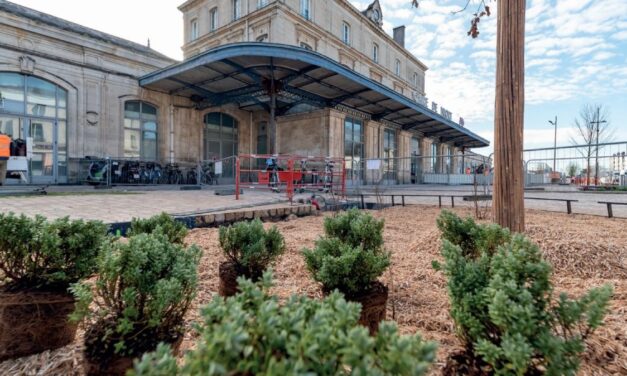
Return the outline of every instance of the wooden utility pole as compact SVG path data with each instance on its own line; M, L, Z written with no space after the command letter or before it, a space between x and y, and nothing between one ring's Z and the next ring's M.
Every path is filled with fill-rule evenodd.
M525 228L524 211L523 133L524 115L524 60L525 16L526 0L500 0L498 4L497 25L497 50L494 148L495 167L494 172L493 205L493 215L496 223L515 232L523 232Z

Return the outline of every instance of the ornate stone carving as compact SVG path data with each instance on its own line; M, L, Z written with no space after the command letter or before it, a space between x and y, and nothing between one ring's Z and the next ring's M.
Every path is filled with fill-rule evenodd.
M31 74L33 73L35 69L35 65L36 61L31 57L26 55L24 55L19 58L19 63L21 72Z

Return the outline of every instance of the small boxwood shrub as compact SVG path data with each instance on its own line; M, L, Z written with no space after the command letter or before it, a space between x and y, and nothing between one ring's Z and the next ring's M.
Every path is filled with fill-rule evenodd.
M219 231L219 242L228 261L234 263L237 269L243 273L243 275L249 278L257 279L261 277L265 269L274 262L279 256L285 252L285 243L283 237L275 226L266 231L261 221L257 219L250 222L240 222L228 227L221 227Z
M271 275L267 272L257 285L241 278L239 282L242 293L227 299L217 298L201 311L205 322L199 327L200 339L196 347L187 354L182 364L177 364L177 360L168 350L167 346L160 346L156 352L145 355L135 367L134 375L350 375L424 375L435 358L435 344L422 341L419 335L399 336L396 324L387 321L382 324L376 337L371 337L367 329L357 324L360 308L356 303L347 303L339 293L333 293L322 301L294 295L281 305L276 297L267 295L271 284Z
M337 216L325 218L324 224L325 236L316 241L314 249L307 249L303 251L307 267L315 280L321 283L326 291L338 290L347 295L354 295L369 289L376 280L390 266L390 254L383 249L383 233L384 221L375 219L369 214L354 209Z
M128 355L139 355L141 350L150 350L149 342L153 341L155 347L160 338L169 338L173 333L180 332L183 318L189 307L197 289L197 267L202 253L195 245L185 249L182 245L171 243L162 233L133 235L126 243L113 240L107 243L98 259L98 277L94 287L86 283L75 284L72 289L78 301L76 310L72 318L77 321L87 318L96 326L101 326L102 337L96 345L91 346L100 353L93 356ZM97 308L90 312L92 301ZM144 345L149 348L137 348Z
M150 234L156 231L163 233L171 243L183 244L188 231L188 230L184 224L174 219L166 213L161 213L161 214L145 219L134 218L131 223L131 226L127 234L129 237L140 234Z
M537 245L521 235L513 235L495 225L478 225L471 219L462 220L450 212L444 212L437 221L443 236L442 252L445 263L433 265L448 277L448 292L451 304L451 312L460 338L471 352L491 366L494 373L522 375L534 374L561 375L575 375L579 365L579 357L584 350L584 340L601 324L612 294L612 288L608 286L593 289L576 301L561 293L555 300L550 265L544 261Z
M107 228L102 222L62 219L47 221L42 215L31 219L23 215L17 216L12 213L0 215L0 284L9 289L22 289L26 288L66 290L70 284L94 273L96 266L96 259L99 249L106 238Z

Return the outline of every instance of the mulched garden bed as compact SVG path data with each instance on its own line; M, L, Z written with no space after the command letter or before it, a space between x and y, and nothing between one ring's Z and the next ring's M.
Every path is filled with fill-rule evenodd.
M564 291L577 296L592 287L608 283L614 285L615 295L604 325L589 340L590 345L581 367L580 375L627 375L627 239L627 220L578 215L570 215L529 210L527 216L527 233L535 241L539 243L547 259L555 266L554 281L558 292ZM448 356L463 350L454 333L453 323L448 313L448 303L445 278L431 268L431 260L440 260L439 250L440 242L435 220L440 210L431 206L392 207L372 214L386 220L384 235L387 249L392 252L392 266L381 280L389 289L386 319L397 321L402 333L420 332L427 339L439 342L437 363L431 370L432 375L441 374ZM322 294L320 286L310 278L300 253L302 247L312 247L316 238L322 234L322 215L275 223L285 237L287 250L276 266L274 293L283 298L295 293L321 298ZM198 319L198 308L217 295L219 285L218 266L224 259L219 246L217 229L198 229L188 235L187 242L197 244L205 250L199 271L200 291L187 317L186 330L181 351L191 348L196 339L191 329L192 322ZM75 343L57 350L0 364L0 374L82 375L82 332L80 328ZM461 208L455 212L469 216L472 210Z

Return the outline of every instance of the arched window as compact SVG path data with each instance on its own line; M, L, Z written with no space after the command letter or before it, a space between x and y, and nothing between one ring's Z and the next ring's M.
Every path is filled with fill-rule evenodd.
M226 114L215 112L204 115L204 160L219 159L237 155L238 151L238 122L232 117Z
M157 160L158 155L157 150L158 133L157 114L157 108L147 103L139 101L127 101L124 105L124 157L129 158L137 158L143 160Z
M218 8L216 7L214 8L212 8L209 13L210 17L210 31L215 31L218 27Z
M4 133L15 139L32 139L32 157L28 168L32 183L47 183L64 182L67 175L67 131L66 127L68 94L66 90L46 80L33 76L10 72L0 72L0 132Z

